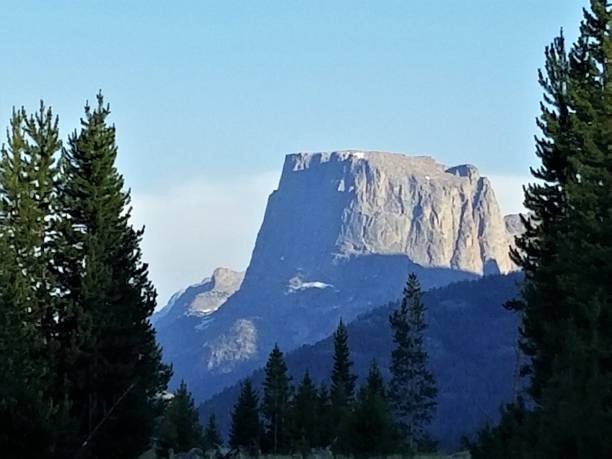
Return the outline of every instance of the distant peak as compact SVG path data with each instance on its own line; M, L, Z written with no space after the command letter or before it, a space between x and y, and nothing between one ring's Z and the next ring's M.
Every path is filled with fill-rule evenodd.
M215 289L222 289L223 287L236 285L241 283L244 276L244 272L235 271L225 267L219 267L214 270L212 275L210 279Z

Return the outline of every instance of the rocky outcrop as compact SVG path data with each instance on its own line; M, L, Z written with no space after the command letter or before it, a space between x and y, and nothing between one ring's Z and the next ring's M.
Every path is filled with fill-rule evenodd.
M508 272L514 268L508 256L508 240L505 224L489 181L472 165L447 167L426 156L412 156L372 151L351 151L324 153L297 153L286 157L278 188L270 196L248 269L240 288L212 313L199 317L200 307L190 306L179 327L157 327L165 358L174 364L175 379L186 378L196 397L204 398L239 378L261 363L275 342L286 351L322 339L332 331L340 318L349 321L361 313L399 297L408 272L416 272L424 288L444 285L457 280L476 278L484 274Z
M161 327L166 323L170 323L181 316L187 316L204 317L214 312L234 293L239 289L244 277L244 272L239 272L233 271L227 268L220 267L215 269L211 277L203 279L200 283L192 285L187 288L176 293L171 297L167 305L152 316L152 321L155 325L159 322Z

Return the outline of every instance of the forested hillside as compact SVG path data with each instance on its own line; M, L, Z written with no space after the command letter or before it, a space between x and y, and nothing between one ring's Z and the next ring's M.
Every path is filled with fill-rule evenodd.
M516 380L518 320L516 314L505 310L501 305L517 296L522 276L517 273L503 276L488 276L476 281L459 282L425 292L424 299L429 327L426 333L426 346L430 356L430 363L439 385L438 408L431 429L433 436L446 448L457 446L462 435L473 433L484 422L496 422L500 404L511 400ZM360 317L347 325L351 355L355 363L354 370L361 379L366 376L372 359L376 359L384 376L388 380L392 342L388 316L398 304L394 303L376 309ZM333 352L333 339L330 337L313 345L303 347L287 354L286 359L289 371L295 383L299 382L307 369L317 385L322 382L329 384ZM223 432L228 433L231 408L240 390L237 384L202 404L200 412L203 419L214 413ZM263 370L258 370L252 376L253 385L260 388L264 375Z

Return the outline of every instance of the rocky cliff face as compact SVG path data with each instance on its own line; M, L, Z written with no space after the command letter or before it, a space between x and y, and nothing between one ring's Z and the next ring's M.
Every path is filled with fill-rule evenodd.
M295 154L287 155L278 189L271 194L248 269L240 288L203 321L197 314L186 315L179 326L156 326L165 357L174 364L175 378L185 378L198 398L204 398L241 377L263 362L274 342L287 351L306 343L312 343L327 336L341 317L347 321L372 308L396 299L400 294L408 272L416 272L425 288L444 285L457 280L475 278L484 274L510 271L514 268L508 256L508 235L490 183L471 165L447 167L428 157L416 157L380 152L340 151L331 153Z
M332 153L298 154L287 155L278 190L272 194L253 256L253 263L260 261L266 264L270 262L303 270L331 256L338 258L363 254L405 255L420 266L448 268L481 274L491 270L505 273L513 268L507 253L505 225L489 180L480 176L475 166L465 165L449 168L426 156L413 157L382 152L341 151Z
M233 271L227 268L220 267L215 269L211 277L203 279L200 283L192 285L183 290L176 293L171 297L167 305L152 316L152 322L160 327L167 323L171 323L178 318L182 316L187 316L204 317L214 312L234 293L239 289L244 277L244 272L239 272Z

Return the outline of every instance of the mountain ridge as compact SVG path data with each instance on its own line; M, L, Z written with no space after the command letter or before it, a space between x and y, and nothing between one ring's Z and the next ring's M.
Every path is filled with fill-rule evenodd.
M518 295L522 274L517 272L505 275L486 276L476 280L452 283L446 286L432 289L424 293L423 300L427 308L426 318L428 325L425 336L425 342L430 358L430 365L436 377L439 389L438 406L430 431L443 448L450 451L458 447L462 436L472 434L483 424L498 419L500 405L511 400L515 390L516 346L518 335L518 316L502 307L504 303ZM388 369L392 343L388 319L389 314L399 303L395 301L363 313L347 325L350 349L355 371L361 382L366 378L371 359L376 359L386 379L390 377ZM316 343L305 345L284 354L293 383L297 386L306 369L317 385L323 382L329 385L333 354L333 337L328 337ZM228 433L231 409L239 391L239 384L235 384L214 395L199 406L200 415L203 421L211 414L215 414L222 431ZM257 387L261 388L265 372L260 368L248 375Z

